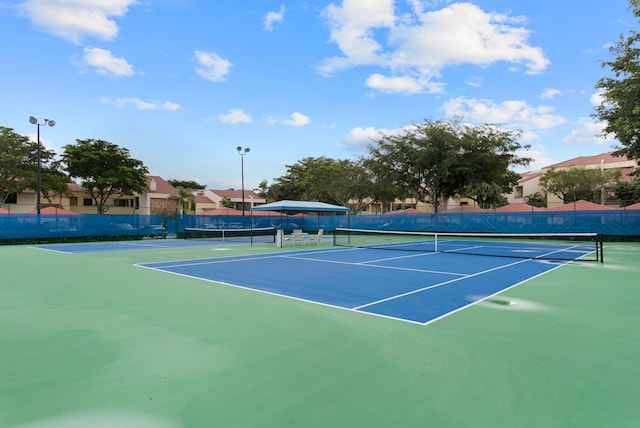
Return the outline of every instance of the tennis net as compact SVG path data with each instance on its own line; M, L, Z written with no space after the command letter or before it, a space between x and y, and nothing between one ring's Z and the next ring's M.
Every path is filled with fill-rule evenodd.
M603 245L602 236L596 233L521 234L463 233L397 231L335 228L333 238L334 246L344 246L390 250L433 252L517 258L554 260L586 260L603 262Z
M252 243L257 242L275 242L276 232L275 227L266 227L262 228L230 228L226 229L222 228L184 228L184 239L207 239L223 241L250 242Z

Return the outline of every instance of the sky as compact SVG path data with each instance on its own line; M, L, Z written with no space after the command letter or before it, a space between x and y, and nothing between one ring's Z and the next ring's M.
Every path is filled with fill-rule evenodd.
M307 157L357 160L381 134L399 132L412 124L458 118L465 123L477 125L490 123L522 132L519 142L532 147L522 154L535 159L528 171L575 157L610 152L617 141L602 136L603 124L592 117L599 99L595 83L611 73L601 63L612 59L609 47L638 27L627 0L584 0L578 3L554 0L527 1L365 0L301 1L241 0L0 0L0 124L36 140L37 126L30 124L28 117L55 120L55 127L40 127L42 144L58 153L78 139L102 139L129 150L131 156L144 162L150 173L167 179L194 180L212 189L240 189L244 170L245 189L255 189L264 179L269 184L287 173L287 167ZM243 156L238 155L237 146L251 150Z

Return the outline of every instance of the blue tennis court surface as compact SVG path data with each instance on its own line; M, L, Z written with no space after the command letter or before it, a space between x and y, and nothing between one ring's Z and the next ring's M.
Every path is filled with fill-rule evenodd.
M472 256L462 254L407 252L392 250L352 248L335 248L328 250L314 250L246 256L176 261L138 265L147 268L306 301L420 324L427 324L557 267L563 263L543 260Z
M81 253L144 250L148 250L168 248L193 247L218 245L237 244L241 243L246 244L250 243L250 238L243 238L234 240L198 239L192 239L188 240L180 239L157 239L141 240L119 241L111 241L80 243L44 244L33 246L36 248L58 252L75 254ZM263 242L256 239L255 242Z

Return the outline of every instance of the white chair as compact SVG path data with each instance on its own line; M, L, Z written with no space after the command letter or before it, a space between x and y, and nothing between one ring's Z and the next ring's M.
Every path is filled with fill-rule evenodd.
M322 238L324 230L323 228L319 229L317 234L315 235L311 235L309 236L310 242L316 242L318 246L319 245L322 245Z
M291 233L292 238L292 242L295 247L296 243L300 243L300 245L304 245L304 238L305 234L300 230L294 230L292 234Z

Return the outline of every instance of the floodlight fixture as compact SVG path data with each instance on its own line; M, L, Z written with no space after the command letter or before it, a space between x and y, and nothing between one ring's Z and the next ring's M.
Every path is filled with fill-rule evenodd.
M244 156L251 151L249 147L242 148L244 147L238 146L237 145L236 149L238 153L241 157L241 187L242 209L242 214L244 217L245 213L245 202L244 181Z
M41 152L40 129L41 126L47 126L51 127L55 126L55 120L45 119L43 124L39 123L37 118L30 116L29 119L29 123L37 126L37 163L36 186L36 211L38 215L41 213Z

